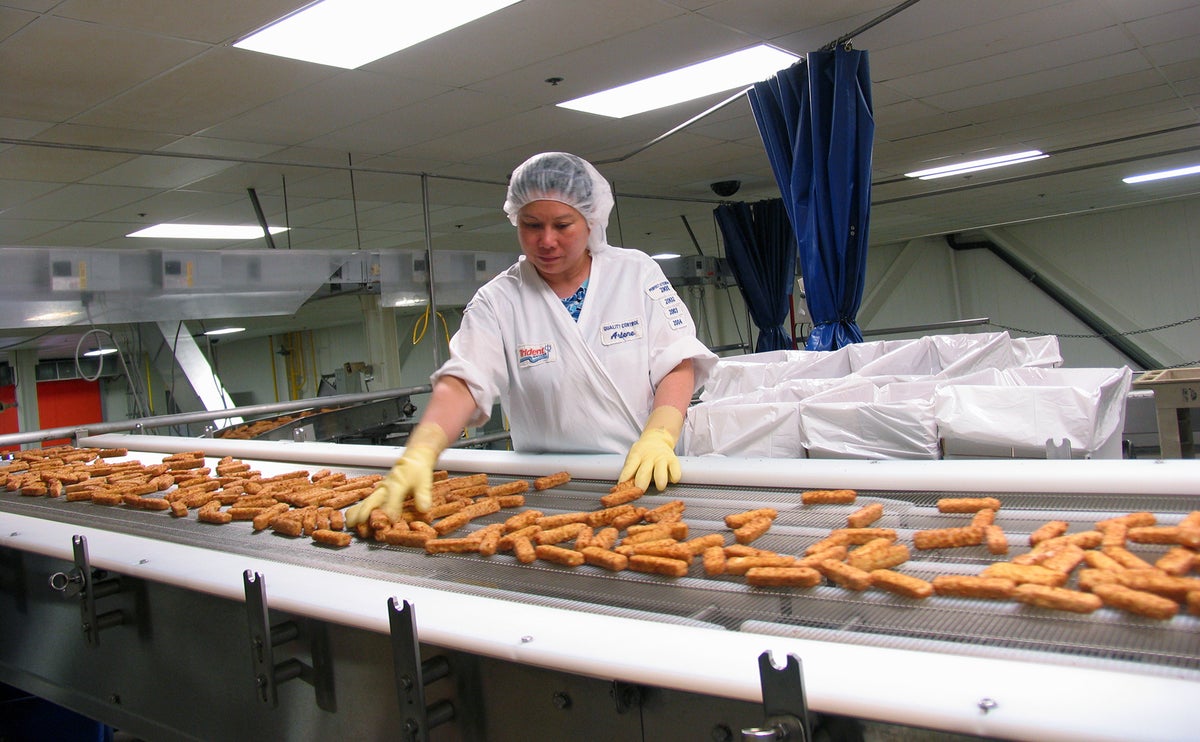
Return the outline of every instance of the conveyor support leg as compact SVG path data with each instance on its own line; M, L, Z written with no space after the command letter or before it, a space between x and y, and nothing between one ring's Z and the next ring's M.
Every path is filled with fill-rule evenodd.
M271 626L269 619L264 580L260 574L246 570L243 575L249 624L250 644L255 686L259 700L273 707L278 707L278 685L296 677L314 687L318 707L331 713L336 711L331 655L324 626L315 621L308 622L306 632L310 637L311 666L293 658L276 663L274 659L274 647L300 637L300 626L294 621L287 621Z
M50 586L68 597L79 595L81 611L81 628L88 646L99 646L101 630L126 623L127 619L125 612L119 609L97 614L96 603L98 599L119 593L121 587L118 577L108 578L107 573L101 570L92 570L85 536L75 535L72 539L75 566L71 571L52 574L49 579Z
M747 742L760 739L785 740L789 742L809 742L811 738L811 729L803 685L800 659L789 653L786 665L782 668L776 668L768 650L759 656L759 666L765 719L762 726L742 730L743 740Z
M420 659L420 652L413 607L406 600L400 607L394 597L389 599L388 607L394 668L400 710L403 720L402 739L408 742L427 742L430 729L454 718L455 711L452 703L444 700L426 707L424 686L446 676L450 673L449 662L442 656L433 657L422 663Z

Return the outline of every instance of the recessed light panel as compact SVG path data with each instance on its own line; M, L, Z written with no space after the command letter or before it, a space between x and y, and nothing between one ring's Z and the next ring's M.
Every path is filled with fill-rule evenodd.
M1031 150L1022 152L966 162L906 173L905 177L915 178L925 180L951 176L988 169L1022 163L1045 158L1049 156L1038 150Z
M1123 178L1123 182L1129 184L1133 184L1196 174L1200 174L1200 164L1186 167L1163 171L1148 173L1140 175Z
M558 104L561 107L616 118L621 118L683 102L767 79L798 61L799 57L765 44L741 51Z
M233 44L237 48L348 69L354 69L511 5L519 0L453 0L445 2L403 2L399 0L321 0L280 19Z
M127 237L171 239L206 239L237 240L252 239L263 236L262 227L251 225L160 224L130 233ZM269 227L271 235L286 231L287 227Z

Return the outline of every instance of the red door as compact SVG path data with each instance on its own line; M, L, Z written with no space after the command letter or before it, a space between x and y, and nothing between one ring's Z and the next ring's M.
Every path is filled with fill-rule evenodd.
M48 429L89 424L103 421L99 381L71 380L47 381L37 382L37 393L40 429ZM0 412L0 433L18 433L18 410L14 407L9 407ZM0 403L11 406L15 401L15 386L0 386ZM69 442L69 438L43 441L43 447ZM8 446L0 450L18 450L20 446Z

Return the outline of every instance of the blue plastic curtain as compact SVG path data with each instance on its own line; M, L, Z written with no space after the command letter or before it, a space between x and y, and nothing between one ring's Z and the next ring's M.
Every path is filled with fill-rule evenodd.
M856 319L864 287L870 204L871 161L874 129L867 53L839 48L833 51L808 53L807 58L748 91L750 102L790 219L796 233L805 292L814 327L806 343L807 350L832 350L863 340Z
M796 247L795 236L782 200L774 199L749 205L741 202L719 205L714 213L722 234L730 267L745 300L752 319L760 331L755 347L755 352L795 348L791 334L783 325L788 313L795 273Z

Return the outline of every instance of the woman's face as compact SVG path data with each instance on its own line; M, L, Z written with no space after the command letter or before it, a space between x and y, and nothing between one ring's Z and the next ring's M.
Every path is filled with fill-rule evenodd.
M557 282L570 282L581 274L588 261L587 245L590 230L584 216L574 208L558 201L540 200L528 203L519 210L517 222L519 242L523 253L545 280L552 285Z

